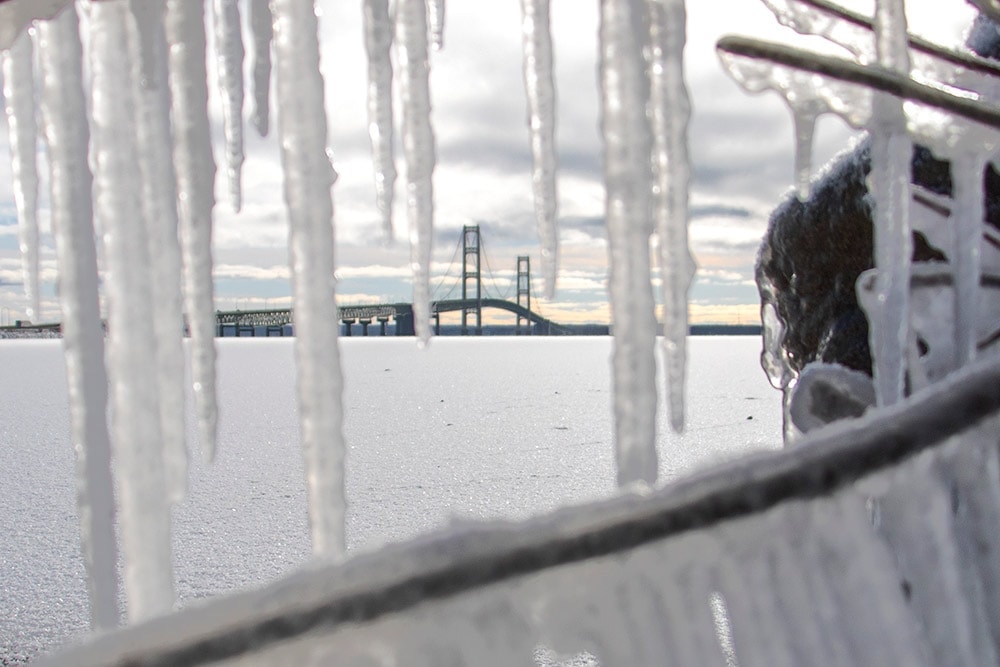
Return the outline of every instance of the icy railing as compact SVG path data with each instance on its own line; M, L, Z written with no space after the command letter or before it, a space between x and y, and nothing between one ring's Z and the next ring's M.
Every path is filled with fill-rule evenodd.
M659 664L670 655L680 664L809 664L820 654L825 664L996 664L1000 617L993 529L1000 507L996 456L997 364L968 368L925 395L813 439L813 446L736 464L645 496L656 475L654 347L650 239L659 237L671 422L682 427L687 290L693 266L686 243L688 105L683 79L683 0L603 0L599 41L614 350L615 434L619 483L637 493L509 527L487 527L418 541L363 558L300 573L261 591L223 599L95 639L57 664L327 661L363 664L501 664L541 643L559 650L593 649L607 664ZM133 624L168 612L174 601L169 544L170 504L185 495L186 446L174 428L183 422L179 323L185 311L190 325L193 385L202 451L213 457L216 422L210 249L215 165L208 134L203 1L109 0L79 5L87 14L87 40L81 40L76 4L17 38L2 60L27 272L33 270L31 204L39 181L31 171L36 99L48 153L73 429L80 474L80 515L95 629L113 628L118 604L111 457L114 448L127 615ZM256 128L269 129L267 85L273 51L297 327L298 391L314 553L329 560L343 556L343 455L333 276L333 169L327 151L316 15L311 0L251 0ZM801 135L827 105L871 127L878 149L879 262L874 299L892 307L872 311L879 402L892 405L902 396L909 283L903 165L912 124L900 98L928 102L913 93L901 1L876 3L874 69L858 68L862 91L841 95L836 85L806 86L758 53L732 67L749 86L772 85L799 93L817 90L797 116ZM429 114L427 43L441 44L442 2L365 0L376 194L388 216L394 180L392 76L398 76L418 337L429 337L427 275L433 219L434 136ZM525 62L538 215L549 290L556 272L554 132L547 0L523 0ZM238 2L215 0L213 13L226 109L226 172L233 205L239 207L243 92ZM924 118L967 169L981 167L994 139L974 122L992 122L996 111L984 103L946 94L949 116ZM0 2L10 26L53 15L63 2ZM103 282L109 311L107 368L100 325L94 219L104 234ZM961 285L976 277L974 247L965 247ZM968 320L972 292L961 288L958 331ZM109 377L113 418L109 435L105 420ZM959 210L975 212L974 199L959 197ZM728 41L723 49L738 56L739 41ZM865 85L894 94L872 96Z
M630 494L521 523L493 523L423 538L334 565L301 571L258 591L235 595L95 638L85 646L39 661L40 665L402 665L524 665L587 651L603 665L736 665L754 667L789 665L996 665L1000 660L1000 465L997 443L1000 423L1000 360L982 361L897 406L828 429L805 445L732 463L649 494Z

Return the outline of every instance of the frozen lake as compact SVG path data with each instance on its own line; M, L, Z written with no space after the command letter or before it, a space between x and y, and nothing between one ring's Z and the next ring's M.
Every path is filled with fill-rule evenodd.
M417 350L413 339L341 339L347 442L348 549L355 553L447 526L452 521L521 518L614 494L610 377L611 338L594 338L438 338L425 350ZM304 474L298 445L292 339L266 339L219 339L220 432L218 461L208 467L193 455L189 498L174 511L175 574L179 604L265 583L309 560ZM83 564L80 555L64 370L59 341L3 341L0 350L4 381L0 387L0 511L0 664L52 649L88 630ZM771 388L758 364L759 337L694 337L690 341L688 429L680 436L669 432L665 413L658 419L662 484L724 459L781 445L781 393Z

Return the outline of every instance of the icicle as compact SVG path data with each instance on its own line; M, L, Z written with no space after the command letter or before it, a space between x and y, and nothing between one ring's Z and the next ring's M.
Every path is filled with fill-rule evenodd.
M275 14L275 51L280 141L285 179L285 197L290 223L290 245L296 318L296 353L302 443L307 473L310 523L314 553L319 556L340 558L345 550L345 507L343 465L345 447L342 428L341 396L342 386L337 340L337 315L334 293L333 205L330 192L336 176L325 149L327 139L323 81L319 66L318 24L312 1L307 0L274 0L272 7Z
M793 121L795 133L795 157L796 189L799 200L804 202L809 198L810 190L812 151L812 146L817 116L814 112L796 108L793 112Z
M951 260L953 269L955 296L955 336L956 366L960 367L972 361L976 355L978 321L980 294L980 247L984 214L983 175L986 158L964 150L951 159L954 207L950 219L955 240L955 250Z
M873 352L873 375L879 405L890 405L902 399L904 391L905 355L909 325L910 262L912 251L912 242L908 215L912 144L907 133L902 103L897 99L885 94L876 94L873 105L874 113L871 130L872 142L872 159L869 189L874 197L874 251L877 273L874 283L876 307L868 309L871 348ZM909 63L906 39L906 21L902 0L877 0L875 17L876 42L879 65L908 75Z
M388 0L364 0L364 13L365 42L368 59L368 119L375 175L376 202L381 218L383 236L386 241L393 241L392 207L394 195L394 187L397 175L394 162L392 92L392 67L390 53L393 32L388 10Z
M688 291L696 268L688 246L688 190L690 178L687 133L690 105L683 73L683 50L686 38L686 12L683 0L660 0L650 4L651 67L651 102L653 131L654 207L659 237L659 256L664 312L664 347L669 411L672 428L679 433L684 427L684 391L688 326Z
M780 23L793 29L802 34L820 36L849 50L863 62L872 62L875 57L875 41L873 33L867 28L825 12L798 0L761 0L773 12Z
M601 49L600 78L603 104L601 124L605 148L606 215L610 258L609 287L614 333L613 365L615 430L619 484L623 486L639 481L651 484L656 480L658 467L655 440L656 389L655 382L655 322L649 262L651 164L651 139L646 112L649 89L642 53L646 32L639 2L628 0L602 0L600 36Z
M269 92L271 69L271 57L270 52L273 35L273 19L269 0L250 0L250 24L253 37L253 86L254 108L252 114L252 121L260 136L265 137L269 131Z
M180 251L177 226L176 179L171 156L172 144L168 83L166 43L163 22L163 4L157 0L131 0L131 9L138 29L130 46L130 58L135 64L133 71L135 88L137 140L139 147L138 164L142 179L142 205L149 247L149 269L152 280L158 387L160 394L160 413L167 492L171 502L180 502L186 494L188 459L185 437L184 353L182 344L183 324Z
M407 169L407 207L410 230L411 252L411 264L414 276L414 289L413 304L415 329L420 344L427 344L431 335L429 319L430 302L429 271L432 253L433 215L433 194L432 179L435 162L434 136L430 118L429 68L427 49L427 31L424 0L400 0L397 9L396 33L397 61L401 71L400 90L403 106L403 143Z
M215 32L219 86L223 102L223 121L226 147L227 171L231 206L237 213L241 208L241 175L244 156L243 121L242 114L244 99L243 61L245 53L242 37L239 7L236 0L214 0Z
M558 245L557 214L558 202L556 181L555 122L556 103L553 76L553 61L550 22L550 0L521 0L522 15L523 67L528 104L528 114L533 162L533 185L535 214L541 246L541 254L546 298L554 298L558 268Z
M218 416L215 381L215 319L213 291L211 240L214 199L215 162L212 153L207 106L208 102L205 52L204 0L167 0L166 30L169 47L169 80L174 138L174 162L177 175L180 231L183 259L185 306L190 336L193 384L202 450L206 460L214 459Z
M445 0L426 0L427 21L429 28L429 37L432 47L435 51L443 49L443 37L445 21Z
M110 629L118 625L117 547L114 526L114 504L110 446L106 420L107 400L107 379L104 363L104 339L98 295L98 273L92 214L91 174L88 162L89 130L83 84L82 51L76 7L69 7L53 21L39 23L37 30L41 76L40 107L49 165L53 233L58 264L63 345L66 363L73 445L76 456L77 505L81 526L81 545L87 574L91 611L91 624L94 629Z
M129 61L121 56L126 52L127 6L121 3L94 3L90 16L90 36L93 106L96 213L103 231L108 264L105 283L109 305L109 363L113 405L113 425L126 591L130 622L172 610L174 599L172 575L169 508L165 495L157 384L152 380L157 368L148 342L154 339L152 289L148 266L148 243L143 224L135 224L142 214L135 164L138 158L134 129L133 92Z
M24 293L27 300L27 319L34 321L40 319L39 272L39 235L37 217L37 205L38 183L36 160L37 131L34 110L33 49L30 35L25 33L13 43L12 47L2 55L3 90L8 127L14 195L19 225L18 233L24 284Z

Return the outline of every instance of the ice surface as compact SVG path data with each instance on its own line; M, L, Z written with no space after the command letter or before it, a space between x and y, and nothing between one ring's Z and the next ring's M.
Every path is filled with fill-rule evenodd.
M648 34L638 3L621 0L609 0L601 3L600 54L599 74L602 96L601 128L604 140L604 161L609 259L609 292L615 343L613 352L615 435L619 484L626 485L636 482L654 483L657 475L657 456L655 444L656 398L654 354L656 324L650 279L649 242L652 226L650 214L652 138L645 110L649 97L649 85L642 53Z
M271 13L269 0L249 0L249 13L253 47L253 92L254 106L252 114L252 121L260 136L265 137L269 131L269 101L271 66L271 44L273 36L273 18Z
M50 196L56 255L60 273L59 294L63 325L62 329L73 446L76 463L76 502L80 525L81 549L88 578L91 624L94 629L108 629L118 625L117 545L114 529L114 504L109 433L105 416L107 408L107 377L104 364L104 337L98 295L98 270L94 237L91 174L88 162L89 128L83 82L82 47L76 8L69 8L55 20L38 25L37 34L41 75L40 110L50 169Z
M667 0L650 4L651 80L650 102L652 119L654 168L653 202L659 241L659 256L664 322L664 346L666 361L667 400L672 428L678 432L684 427L684 395L688 326L688 291L696 269L688 244L688 191L690 180L690 170L687 134L690 111L690 103L683 72L683 50L686 39L686 13L683 1Z
M396 177L393 136L392 79L391 49L393 33L393 24L389 14L388 0L364 0L364 16L365 43L368 60L368 86L367 95L369 130L372 147L377 207L381 216L382 232L384 239L390 242L394 237L392 210Z
M406 193L411 250L411 263L413 274L413 304L416 335L423 345L430 340L430 289L429 282L434 214L432 177L435 165L435 141L430 116L429 66L427 44L427 21L424 0L399 0L396 10L396 28L395 39L398 66L401 74L399 83L403 111L402 128L404 152L406 163Z
M103 232L107 258L108 340L108 364L113 406L112 421L128 619L133 622L172 610L174 599L169 506L166 499L157 383L148 381L157 374L153 328L152 295L146 228L135 220L142 220L141 185L134 166L138 158L134 118L135 105L131 63L121 55L127 52L129 9L124 3L98 3L92 7L89 26L93 99L93 119L95 215Z
M37 215L38 181L36 157L37 129L35 115L35 96L32 37L26 31L2 56L3 92L7 121L13 182L12 186L18 219L18 240L21 254L24 291L27 302L27 319L36 321L41 319L39 289L39 235Z
M546 299L554 296L558 271L558 214L557 167L555 146L556 110L549 0L521 0L522 18L523 71L528 104L528 122L533 162L533 185L535 216L541 245L541 257Z
M178 211L183 268L186 323L190 334L192 383L199 429L200 446L204 457L209 460L214 458L218 419L215 383L215 319L212 270L212 227L216 165L212 153L209 119L205 46L204 0L168 0L166 7L166 27L174 145L173 157L177 178Z
M214 0L213 6L219 87L223 101L223 121L226 150L226 168L231 206L237 212L242 208L242 167L244 160L243 118L244 90L243 62L245 53L241 29L241 17L237 0Z
M821 10L804 2L796 0L761 0L774 13L779 22L803 34L819 35L849 50L862 62L873 62L875 53L874 34L868 28Z
M153 312L161 431L163 439L164 470L169 498L175 503L183 500L187 486L188 455L184 430L184 376L185 360L182 346L183 324L180 254L176 194L177 180L173 165L166 41L163 22L163 5L155 0L132 0L131 8L138 30L133 33L129 45L136 105L136 142L142 147L137 156L142 185L141 200L148 244L149 271L152 278L152 299L156 306Z
M289 237L296 322L295 352L298 371L297 388L301 437L308 486L310 526L314 554L328 558L340 558L345 550L344 443L342 421L342 385L337 338L338 327L334 288L333 204L331 190L336 176L326 151L327 135L323 80L319 67L318 21L312 3L295 0L275 0L272 4L275 20L275 56L279 135L282 152L285 201L289 219Z

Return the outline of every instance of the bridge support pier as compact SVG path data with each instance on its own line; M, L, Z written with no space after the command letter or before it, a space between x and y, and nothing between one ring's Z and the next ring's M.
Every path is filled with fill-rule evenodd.
M390 318L381 316L376 318L379 324L380 330L380 335L384 337L386 334L387 328L387 324Z
M371 323L371 319L360 318L358 321L361 325L362 329L362 336L367 337L368 335L368 329Z
M271 337L272 333L278 335L276 336L284 337L284 325L267 325L265 332L266 337Z
M344 325L344 337L352 337L352 326L357 320L354 318L346 318L341 321Z
M440 336L441 332L440 313L436 312L433 314L434 322L434 329L435 335ZM464 330L463 333L464 336Z

